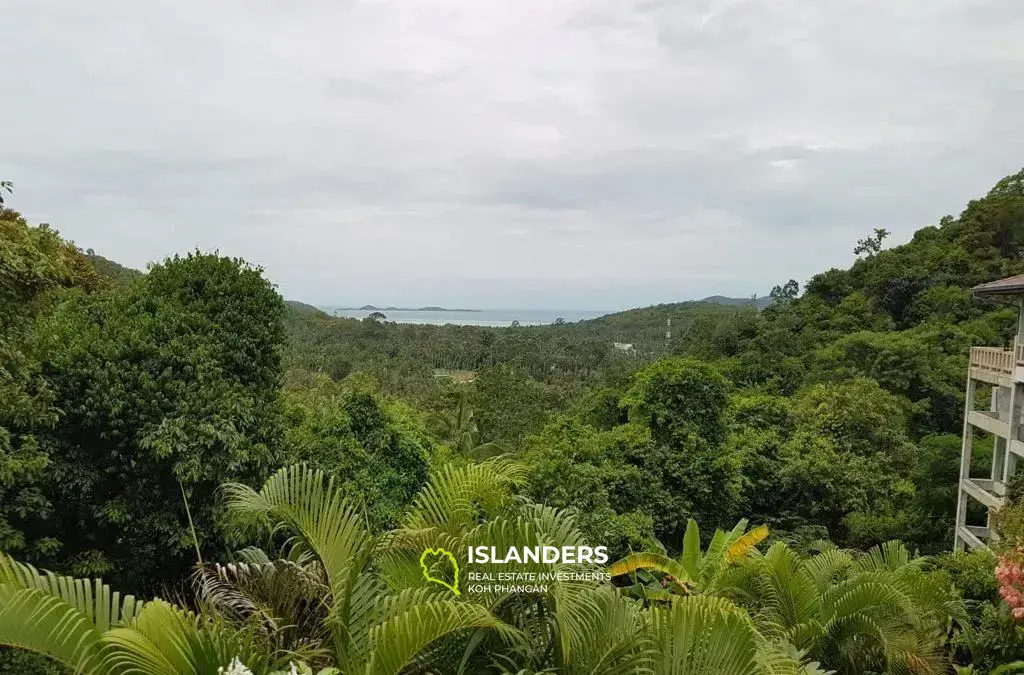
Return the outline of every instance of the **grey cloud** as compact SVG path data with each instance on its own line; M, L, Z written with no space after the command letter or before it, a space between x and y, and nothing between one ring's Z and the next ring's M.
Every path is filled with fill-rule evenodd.
M431 0L420 2L302 0L287 7L269 0L154 0L144 3L9 0L0 30L0 70L0 177L17 183L13 205L107 255L134 265L197 246L238 254L263 264L288 296L322 302L362 302L371 296L395 303L615 307L711 294L765 292L774 282L849 263L854 239L880 224L905 241L914 230L958 209L1023 163L1024 151L1024 16L1015 0L932 0L915 4L874 0L520 0Z

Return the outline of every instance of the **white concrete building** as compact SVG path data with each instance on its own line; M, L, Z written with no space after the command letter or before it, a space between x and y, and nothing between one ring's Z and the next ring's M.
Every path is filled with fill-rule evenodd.
M972 290L975 296L1017 298L1021 309L1018 317L1017 332L1012 349L997 347L975 347L971 349L966 394L961 463L954 543L954 550L963 550L966 545L975 548L984 546L996 536L992 530L992 513L1003 505L1007 481L1016 473L1019 458L1024 456L1024 434L1021 427L1024 404L1024 274L976 286ZM994 437L992 469L989 476L971 476L972 447L975 429L985 430ZM967 523L968 500L975 500L988 508L986 523ZM979 384L993 387L987 410L976 410L977 388Z

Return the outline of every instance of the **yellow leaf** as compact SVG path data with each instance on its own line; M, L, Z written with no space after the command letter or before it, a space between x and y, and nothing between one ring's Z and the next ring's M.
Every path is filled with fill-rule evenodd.
M640 553L630 555L610 566L608 571L613 577L625 574L631 574L640 569L647 569L661 572L672 577L673 582L683 589L688 590L692 580L684 567L674 560L663 555L655 553Z
M769 533L769 528L765 525L761 525L738 538L727 550L727 559L731 562L743 557L759 543L766 539Z

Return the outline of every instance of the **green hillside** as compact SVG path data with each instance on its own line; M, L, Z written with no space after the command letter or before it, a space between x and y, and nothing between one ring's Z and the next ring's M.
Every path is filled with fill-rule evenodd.
M126 284L144 275L143 273L137 270L123 266L116 262L95 253L92 249L88 249L85 255L99 276L111 283L116 284Z
M951 553L968 351L972 345L1002 345L1014 336L1017 310L1010 302L975 299L971 286L1024 271L1024 171L1000 181L989 193L889 249L882 230L850 244L861 257L851 266L777 284L766 307L705 301L643 307L573 324L527 327L419 326L331 317L305 304L285 301L259 267L219 254L172 255L139 273L77 248L48 227L31 225L13 210L0 210L0 673L166 673L262 675L364 673L743 675L779 674L1009 673L1024 656L1024 490L1018 478L1007 484L1007 504L990 522L1000 539L992 551ZM548 547L608 560L509 563L469 561L464 551L506 551ZM548 583L521 589L472 582L507 571L544 575ZM992 439L979 433L970 470L984 476L992 460ZM969 518L985 523L987 511L970 507Z
M766 296L746 298L738 298L717 295L704 298L701 302L725 305L732 305L747 306L752 305L758 309L762 309L768 306L771 300L770 296Z

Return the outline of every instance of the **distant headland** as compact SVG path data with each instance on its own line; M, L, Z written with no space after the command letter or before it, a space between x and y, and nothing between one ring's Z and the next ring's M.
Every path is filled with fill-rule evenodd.
M336 308L342 311L379 311L383 312L388 311L417 312L415 311L430 312L480 312L483 310L475 309L457 309L445 308L437 306L428 306L416 308L407 308L391 306L383 307L378 307L370 304L359 307L346 307Z

